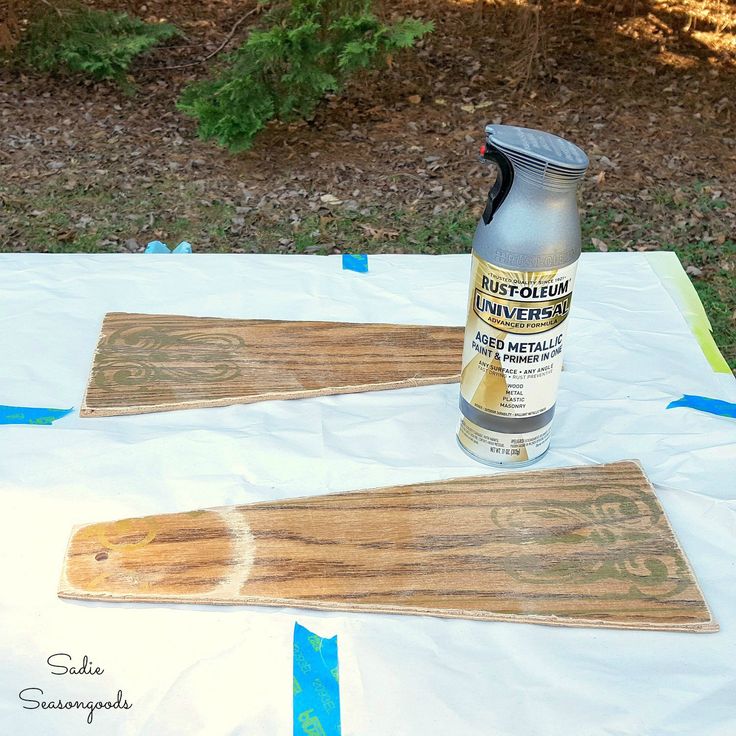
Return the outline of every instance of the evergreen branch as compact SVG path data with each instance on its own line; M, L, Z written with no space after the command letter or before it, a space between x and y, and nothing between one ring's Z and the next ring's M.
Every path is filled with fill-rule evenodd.
M216 49L206 56L200 59L195 61L177 65L160 67L148 67L149 69L164 70L173 70L197 66L208 61L213 58L223 50L227 46L242 23L248 18L261 10L262 6L257 5L239 18L233 26L228 34L222 42Z

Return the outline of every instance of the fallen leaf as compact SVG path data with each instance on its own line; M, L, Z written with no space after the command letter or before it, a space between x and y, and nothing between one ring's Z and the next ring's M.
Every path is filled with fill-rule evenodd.
M378 228L365 224L360 224L359 226L371 239L378 240L385 239L392 240L398 238L400 233L396 230L382 228Z
M591 240L596 249L601 252L608 252L608 245L603 241L597 238L593 237L592 236Z
M320 201L325 204L330 205L338 205L342 204L342 200L331 194L325 194L320 197Z
M689 264L686 268L686 273L696 278L702 276L703 272L702 269Z
M420 104L422 100L421 96L419 95L412 95L407 98L409 103L416 105Z

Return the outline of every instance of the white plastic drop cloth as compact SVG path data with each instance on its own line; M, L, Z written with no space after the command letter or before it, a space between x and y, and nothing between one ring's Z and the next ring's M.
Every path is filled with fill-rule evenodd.
M78 412L104 312L127 311L206 316L463 325L470 256L370 256L367 275L342 270L339 257L206 255L0 255L0 404L78 409L52 426L0 425L0 734L11 736L145 735L272 736L292 733L292 633L295 620L323 636L338 635L343 733L347 736L734 736L736 732L736 424L733 420L666 405L686 392L736 402L734 377L713 372L672 297L644 254L585 254L579 268L551 449L536 468L639 459L650 477L721 629L717 635L562 628L535 625L269 608L81 603L55 597L70 527L79 523L494 472L468 459L456 446L457 384L125 417L79 419ZM133 708L125 711L97 711L90 726L83 711L25 710L17 693L29 687L44 689L43 700L113 699L120 689ZM77 665L86 654L103 675L53 675L45 660L54 653L69 653Z

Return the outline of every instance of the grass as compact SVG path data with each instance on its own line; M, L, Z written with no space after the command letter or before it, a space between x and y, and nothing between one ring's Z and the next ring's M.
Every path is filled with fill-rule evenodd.
M288 221L281 210L240 212L249 209L206 198L196 185L174 179L158 183L156 187L132 193L106 188L104 184L65 187L49 185L39 192L32 194L8 187L0 192L3 201L6 229L12 222L13 236L0 241L0 251L10 251L14 242L19 250L41 252L115 252L126 250L125 243L134 238L140 248L155 238L173 245L184 239L191 241L197 250L212 252L284 252L326 254L335 250L373 252L455 253L469 250L476 218L468 212L430 216L414 212L397 211L387 215L377 210L350 212L338 207L335 215L325 210L308 214L297 222Z
M136 251L142 249L148 241L158 239L174 245L185 239L199 243L208 242L207 250L214 252L228 252L232 249L227 241L227 226L236 212L235 207L221 202L204 200L196 187L173 180L160 183L160 187L133 192L107 188L104 184L90 185L76 185L71 187L49 186L32 195L13 188L0 189L6 221L12 223L15 232L5 245L0 239L0 251L18 250L55 253ZM179 204L171 205L172 198Z
M475 218L468 212L437 215L429 218L422 214L401 210L386 214L371 210L370 212L315 216L308 216L295 227L287 228L277 224L259 230L259 241L267 252L276 243L293 240L293 252L325 254L334 252L336 248L343 252L390 253L421 253L436 254L465 252L469 250L473 232L475 228Z
M4 203L5 229L12 228L7 246L0 241L0 250L12 250L10 242L18 243L22 250L49 252L113 252L142 249L149 240L159 239L173 246L186 238L198 252L269 252L325 254L337 252L395 253L456 253L469 251L477 216L468 209L431 215L405 210L386 212L375 207L352 212L339 205L289 221L278 208L257 210L207 198L198 186L173 177L148 189L122 191L106 188L104 184L66 187L51 183L33 196L17 190L0 191ZM736 241L724 234L729 233L724 216L729 204L705 184L698 184L689 191L655 191L648 201L623 209L588 206L582 217L584 250L593 251L604 247L609 251L672 249L691 273L691 278L710 319L717 344L732 368L736 368Z

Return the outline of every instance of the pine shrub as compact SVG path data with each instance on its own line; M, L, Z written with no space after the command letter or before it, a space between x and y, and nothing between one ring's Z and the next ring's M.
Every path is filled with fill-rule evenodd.
M227 57L217 76L186 86L178 104L182 110L198 119L200 138L213 139L234 151L250 148L255 135L272 119L287 121L310 117L326 93L339 91L354 72L384 64L392 52L409 47L433 28L432 24L412 19L404 19L392 24L385 24L371 11L371 0L292 0L272 8L265 17L263 27L252 31L243 45Z
M152 24L124 13L94 10L76 3L51 8L47 7L32 17L17 54L29 65L41 71L52 72L65 71L79 73L98 79L111 79L123 81L133 59L160 42L178 34L178 30L171 24Z

